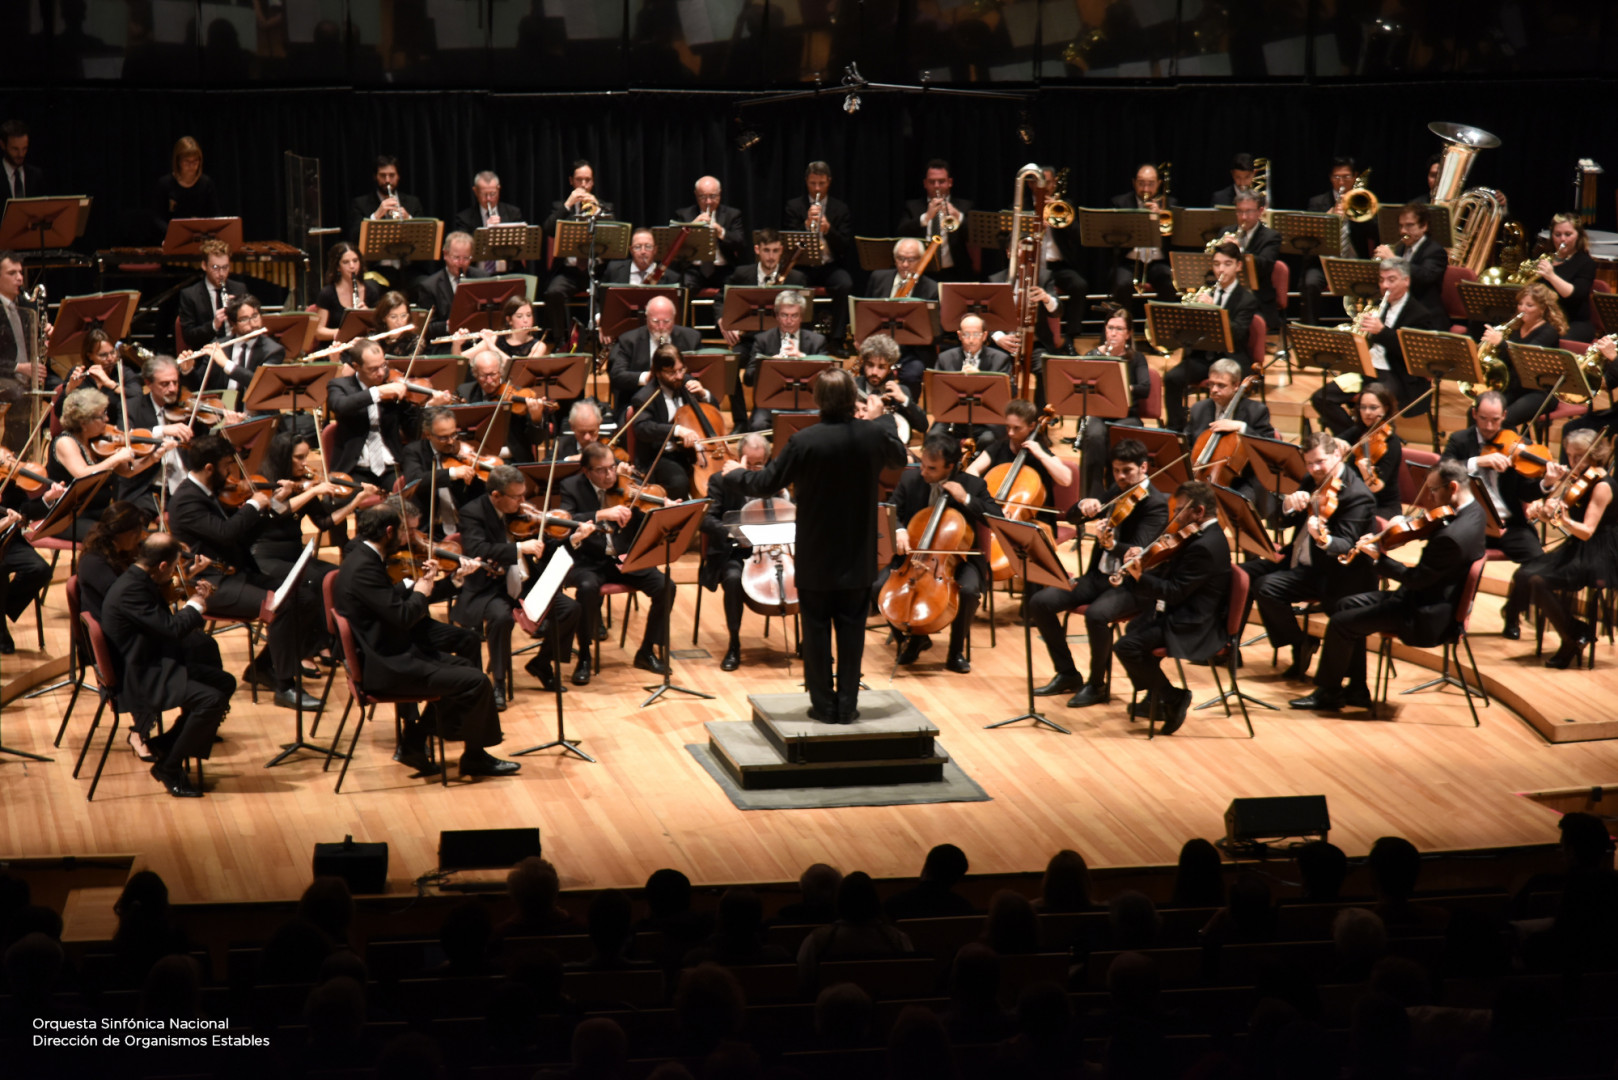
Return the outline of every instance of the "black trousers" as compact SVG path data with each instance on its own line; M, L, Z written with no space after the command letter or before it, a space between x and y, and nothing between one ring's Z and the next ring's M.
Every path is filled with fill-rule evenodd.
M1153 651L1166 645L1167 622L1165 617L1149 615L1138 618L1131 623L1117 643L1115 649L1116 655L1136 690L1145 693L1155 693L1169 686L1169 682L1161 670L1161 660L1153 655Z
M1253 559L1243 565L1254 579L1253 594L1271 644L1278 649L1288 646L1296 649L1306 645L1310 635L1305 631L1292 611L1295 602L1319 600L1328 616L1336 614L1346 596L1330 587L1324 575L1311 567L1284 567L1267 571L1262 568L1277 565ZM1353 654L1347 659L1351 670L1365 671L1364 638L1352 642ZM1314 560L1334 558L1317 547L1310 554Z
M550 333L550 345L552 352L563 352L570 333L569 305L574 295L587 289L589 280L587 268L567 265L563 262L553 268L543 294L545 315Z
M823 590L800 587L799 592L804 673L811 704L822 717L850 717L857 705L865 636L865 621L870 601L870 591L866 589ZM833 632L836 642L836 684L833 688Z
M1545 555L1537 530L1525 523L1514 523L1506 526L1501 536L1486 538L1486 549L1501 551L1506 558L1522 567L1535 562ZM1509 589L1503 610L1521 612L1528 606L1528 583L1526 579L1519 581L1514 573L1512 585Z
M51 579L51 566L29 545L18 535L8 543L0 557L0 606L9 620L15 622L26 612Z
M732 643L737 641L745 607L742 579L745 562L739 558L727 561L720 572L719 586L722 593L724 614L729 638Z
M1561 432L1561 439L1564 443L1570 433L1582 429L1593 429L1599 431L1618 424L1618 408L1599 411L1593 411L1567 421Z
M689 497L691 481L690 474L683 462L670 458L666 452L650 472L649 481L663 487L671 501L682 501Z
M389 678L386 685L373 684L366 688L378 693L401 696L415 695L436 697L440 700L429 704L423 717L413 704L398 707L402 729L401 749L408 752L422 750L429 731L435 729L448 741L462 741L470 750L499 744L503 737L493 699L493 684L481 669L478 634L428 618L419 621L411 630L411 641L428 654L428 659L412 667L408 675Z
M843 347L847 333L848 311L847 299L852 293L853 281L849 271L835 264L813 267L800 267L811 287L824 289L831 304L831 316L828 323L828 348L837 349Z
M268 628L268 657L260 652L257 661L261 670L272 671L279 689L290 689L295 683L302 659L318 651L327 641L323 603L318 593L305 584L291 590L278 609ZM258 618L265 596L280 583L265 575L240 573L216 580L216 592L207 605L209 614L238 618L253 619Z
M186 669L187 687L182 700L180 717L170 732L171 740L159 768L166 772L178 772L184 758L207 759L210 755L214 736L228 709L237 685L236 679L221 668L189 664Z
M1185 353L1181 363L1170 369L1163 375L1163 395L1165 423L1169 428L1179 431L1185 431L1189 421L1188 395L1190 388L1207 378L1210 367L1215 358L1212 354L1197 351Z
M1129 587L1113 587L1105 575L1097 571L1086 572L1071 589L1041 588L1028 601L1028 615L1043 639L1056 675L1078 673L1065 634L1061 616L1088 604L1084 615L1090 651L1090 683L1099 686L1104 682L1112 659L1112 624L1140 614L1141 603Z
M674 599L675 585L658 569L648 569L626 574L613 565L577 566L571 576L580 613L577 628L577 637L582 655L588 655L595 639L596 629L600 619L600 590L604 584L622 584L647 595L650 601L645 630L640 648L644 652L666 643L667 617Z
M1126 257L1112 270L1110 292L1114 301L1123 308L1139 313L1145 301L1175 302L1181 299L1174 287L1172 269L1167 258L1152 261L1147 267L1145 279L1155 296L1145 295L1137 298L1134 286L1136 262Z
M1083 436L1080 443L1082 470L1082 493L1087 497L1098 497L1105 488L1110 473L1109 462L1111 439L1110 433L1113 426L1144 427L1143 422L1136 417L1127 417L1116 420L1107 420L1091 417L1085 422Z
M1512 393L1509 397L1503 427L1519 427L1526 423L1538 413L1543 416L1554 408L1554 404L1547 406L1541 413L1541 406L1550 395L1548 391L1523 389Z
M503 687L510 670L516 605L521 602L502 594L489 597L483 609L483 637L487 655L487 671L494 686ZM564 662L570 654L580 618L580 605L574 600L559 591L533 637L541 644L537 654L548 664L553 655L553 636L558 635Z
M1372 634L1392 634L1410 630L1411 613L1408 605L1402 602L1397 592L1366 592L1342 598L1329 622L1315 678L1316 687L1327 692L1335 692L1341 688L1343 678L1347 676L1351 688L1366 689L1366 639Z
M950 627L949 656L962 655L973 618L980 603L984 579L978 567L971 562L963 561L956 566L955 574L958 596L958 611ZM870 592L870 600L874 603L892 572L892 567L881 571ZM930 635L919 635L924 643L930 641Z
M1053 294L1068 296L1062 307L1063 334L1070 342L1082 332L1082 326L1088 307L1088 282L1077 269L1064 261L1054 261L1048 264L1052 274Z

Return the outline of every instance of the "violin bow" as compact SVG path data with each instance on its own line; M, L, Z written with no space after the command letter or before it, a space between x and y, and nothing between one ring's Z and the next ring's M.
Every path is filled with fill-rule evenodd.
M1362 436L1348 451L1344 458L1352 458L1355 452L1370 439L1377 431L1385 428L1391 433L1396 421L1402 418L1418 405L1423 402L1435 392L1436 387L1430 387L1427 391L1398 410L1392 416L1385 419L1367 430Z
M203 375L199 383L199 387L206 387L207 381L218 355L222 352L221 348L210 343L210 347L205 347L204 351L208 352L208 361ZM187 421L187 427L193 425L202 400L202 395L200 389L193 397L193 403L191 413ZM130 426L126 414L124 427L127 446L128 433Z
M404 373L404 379L408 384L414 364L419 357L426 338L424 332L418 334L418 339ZM429 306L425 326L430 324L435 311L435 306Z
M1149 493L1149 486L1156 477L1164 473L1189 457L1190 453L1186 452L1147 476L1138 484L1132 486L1113 499L1102 505L1094 516L1098 517L1109 509L1117 502L1139 487L1146 485Z

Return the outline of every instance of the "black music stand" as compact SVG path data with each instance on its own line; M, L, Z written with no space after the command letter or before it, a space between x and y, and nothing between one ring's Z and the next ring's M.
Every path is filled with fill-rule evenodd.
M1297 491L1310 480L1302 447L1285 441L1244 433L1237 436L1249 452L1249 460L1261 487L1271 492L1279 504L1283 496Z
M687 370L688 378L698 380L716 404L727 394L734 381L731 376L737 357L735 353L724 349L700 349L682 354L682 359Z
M687 325L687 292L682 286L660 284L648 286L610 285L602 291L602 310L600 320L600 334L603 339L615 339L628 331L645 325L645 308L653 298L664 297L674 304L677 324Z
M1415 496L1409 505L1413 508L1423 510L1434 509L1439 503L1438 493L1427 485L1431 470L1435 468L1437 463L1432 464L1420 463L1402 458L1400 467L1409 479L1411 489ZM1483 502L1488 505L1486 494Z
M279 416L268 416L218 428L218 433L229 441L249 475L259 472L261 463L279 424Z
M1487 284L1481 281L1459 281L1457 288L1466 320L1489 324L1504 323L1516 314L1517 296L1524 286ZM1603 295L1592 292L1591 297Z
M455 289L445 328L450 333L463 330L476 331L485 329L502 330L498 323L501 311L506 301L515 296L527 297L527 282L523 277L509 277L463 279Z
M709 500L697 499L662 506L645 513L639 530L628 552L621 561L620 570L625 573L654 568L661 562L667 585L672 586L671 566L673 558L684 556L698 530ZM643 687L652 693L640 707L645 708L657 701L663 694L673 691L711 700L716 696L672 684L670 640L672 608L671 604L664 617L662 653L663 680L660 685Z
M1081 246L1112 249L1111 269L1116 269L1122 261L1124 252L1137 248L1159 249L1164 247L1168 238L1161 235L1158 212L1150 209L1088 208L1080 207L1077 211Z
M412 384L430 386L435 390L453 394L459 384L462 358L454 356L435 357L388 356L388 367L402 376L408 369Z
M297 417L304 407L319 408L325 406L329 383L342 365L332 363L301 363L277 365L263 365L256 369L248 387L242 396L241 406L247 412L276 412L289 409Z
M473 234L472 260L476 263L499 261L518 263L541 260L544 256L544 236L542 227L521 222L503 223L479 227Z
M475 447L482 446L488 448L486 453L497 455L507 444L511 412L509 408L502 407L496 400L469 404L459 404L448 406L450 412L455 419L458 431Z
M1101 359L1047 355L1045 359L1045 382L1048 403L1061 415L1080 417L1072 443L1079 448L1082 475L1085 452L1083 433L1089 419L1114 420L1129 416L1131 401L1124 360L1111 358Z
M1579 364L1579 357L1573 353L1559 348L1536 347L1523 344L1511 344L1509 352L1511 365L1515 370L1522 386L1548 392L1559 397L1570 395L1585 403L1591 402L1600 388L1590 387ZM1548 412L1542 411L1540 418L1548 425Z
M893 256L893 248L900 238L893 237L877 238L856 236L855 241L858 260L861 269L870 272L878 270L896 268Z
M1432 435L1432 447L1435 452L1441 449L1438 413L1442 381L1447 378L1480 386L1485 380L1477 354L1477 342L1464 335L1440 331L1429 331L1410 328L1398 328L1396 332L1408 372L1422 375L1433 381L1434 391L1430 400L1429 416Z
M1349 297L1368 303L1378 300L1383 294L1380 278L1380 260L1324 256L1322 260L1322 269L1326 279L1329 294L1339 297Z
M369 261L391 260L403 263L437 261L440 257L444 227L442 220L421 217L401 220L379 220L368 218L361 221L358 246L362 257Z
M933 419L935 423L965 424L969 433L975 432L978 424L1005 424L1005 408L1012 398L1012 383L1008 374L983 372L971 373L927 370L924 385L929 406L933 407Z
M64 197L44 197L8 198L0 222L0 250L25 250L31 248L42 257L48 249L67 249L83 234L92 202L89 196L68 196Z
M873 333L888 333L901 346L930 346L935 339L936 302L916 299L868 299L850 297L850 320L856 342L861 342Z
M243 225L240 217L222 217L216 218L174 219L169 222L161 245L163 254L169 257L201 257L201 243L210 240L219 240L225 243L233 253L243 246Z
M712 262L716 254L716 238L710 226L692 223L678 223L667 226L652 228L659 264L672 267L673 263L684 264L691 262ZM677 253L671 250L683 231L686 235ZM669 259L671 253L677 256L671 264Z
M1614 328L1604 329L1604 333L1618 332L1618 294L1592 291L1588 296L1597 321L1602 328Z
M1212 254L1200 251L1170 251L1169 256L1172 278L1175 289L1181 293L1211 285L1215 279L1212 269Z
M111 473L98 473L79 477L67 483L66 490L60 499L48 509L45 517L23 529L22 537L30 546L42 539L54 537L69 529L75 530L80 508L91 500L105 481L110 477ZM76 572L77 557L79 542L75 540L71 555L72 569Z
M545 568L523 601L523 609L536 627L542 623L561 591L566 577L574 562L571 552L566 544L556 545ZM555 676L554 687L557 727L556 739L513 752L512 756L516 757L559 748L564 755L570 753L589 763L597 763L595 758L582 750L576 742L568 739L565 732L562 674L563 666L561 634L554 624L550 632Z
M1028 584L1067 589L1072 587L1072 580L1052 545L1050 535L1040 528L1038 522L1023 522L988 514L983 520L998 539L1002 550L1020 565L1021 579ZM1025 678L1027 704L1025 712L1011 718L983 725L985 729L996 729L1031 719L1035 726L1044 725L1061 734L1072 734L1069 729L1049 719L1035 708L1032 656L1031 618L1023 621L1025 642Z
M1359 375L1362 386L1376 380L1377 375L1365 336L1338 328L1325 328L1299 323L1290 327L1292 354L1300 370L1306 367L1319 367L1322 378L1322 388L1329 381L1349 375ZM1349 386L1342 386L1347 393Z
M1211 304L1186 304L1151 301L1146 304L1147 338L1156 347L1169 350L1190 349L1226 354L1233 352L1228 310Z
M778 412L794 412L813 408L813 387L820 375L834 365L831 361L802 359L760 360L755 389L755 408Z
M138 289L65 298L61 301L46 346L46 357L80 356L85 335L92 329L102 329L115 341L126 339L141 296Z
M820 412L816 411L782 412L775 412L772 417L771 441L772 445L772 459L779 456L784 450L791 437L799 431L820 422Z
M1148 472L1154 474L1152 485L1166 495L1172 495L1179 486L1192 478L1184 445L1185 433L1169 429L1140 428L1115 424L1109 431L1109 446L1114 446L1124 439L1134 439L1146 446L1149 455Z
M796 266L818 267L824 264L829 251L819 231L814 229L804 230L783 230L779 233L783 246L782 258Z
M1234 207L1224 208L1182 208L1174 209L1174 228L1169 241L1173 246L1199 250L1193 254L1202 252L1210 242L1236 230L1237 221Z
M1271 213L1270 227L1276 230L1282 238L1281 253L1308 258L1327 253L1341 254L1342 246L1341 236L1344 217L1324 212L1277 211Z
M376 309L366 308L346 309L334 340L334 344L342 344L370 334L376 331Z
M286 361L295 361L311 350L316 334L319 318L318 314L298 311L290 313L264 314L262 318L269 335L283 346Z
M784 289L808 294L810 290L794 286L764 287L727 285L724 291L721 317L727 330L742 333L761 333L776 326L773 308L776 296Z
M518 389L534 386L541 396L555 402L571 401L583 395L587 364L592 358L586 353L564 353L537 357L518 358L512 361L507 380ZM538 426L542 427L548 441L554 426L541 421Z
M1278 562L1284 557L1276 551L1276 545L1249 500L1238 492L1220 485L1212 485L1222 522L1228 522L1235 534L1238 546L1270 562ZM1277 712L1277 707L1238 690L1234 681L1228 690L1221 687L1219 695L1195 706L1198 711L1216 705L1225 705L1233 695L1243 706L1245 717L1245 704L1250 703Z
M976 315L983 321L985 332L991 335L997 332L1013 333L1019 328L1019 316L1015 304L1012 283L968 283L946 282L939 284L939 307L941 328L952 333L958 331L961 319L968 315Z

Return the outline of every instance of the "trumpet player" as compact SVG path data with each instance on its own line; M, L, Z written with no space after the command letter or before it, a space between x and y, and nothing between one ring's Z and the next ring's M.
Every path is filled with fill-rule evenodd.
M424 213L420 198L399 192L400 176L397 158L391 155L379 155L375 163L375 190L356 197L351 201L347 233L351 242L358 243L360 222L367 219L379 221L388 220L408 220Z
M712 263L686 262L684 273L686 287L692 289L719 288L731 272L745 259L747 238L743 226L743 217L740 209L722 204L722 186L720 180L712 176L704 176L694 184L695 204L675 211L674 220L707 226L714 233L715 257Z
M1255 295L1259 304L1259 313L1270 327L1279 327L1279 313L1273 278L1274 267L1280 256L1281 238L1279 233L1262 223L1262 214L1267 205L1267 195L1244 188L1233 193L1232 198L1237 220L1236 227L1222 237L1220 242L1234 243L1243 256L1252 255L1256 281Z
M563 351L564 343L568 341L570 324L568 306L574 295L587 290L590 277L589 269L576 256L553 257L549 279L543 294L550 340L559 351ZM595 193L595 180L593 167L589 161L581 158L573 161L568 175L569 191L564 199L552 201L550 212L542 226L545 234L554 240L559 222L590 216L611 217L612 205L602 201Z
M1162 302L1175 302L1180 298L1174 287L1172 272L1164 245L1130 249L1129 260L1113 268L1111 295L1117 305L1128 308L1134 296L1137 278L1156 293L1156 299ZM1176 209L1179 203L1162 191L1158 169L1153 164L1142 164L1135 172L1132 191L1112 197L1111 206L1117 209L1147 209L1159 212Z
M1553 250L1539 258L1532 268L1541 281L1556 294L1557 302L1569 325L1565 337L1575 341L1591 341L1596 336L1589 297L1595 280L1595 263L1589 252L1589 241L1581 217L1575 213L1559 213L1552 217L1550 236Z
M1448 265L1448 252L1428 237L1430 215L1426 205L1411 203L1401 208L1399 218L1400 242L1392 246L1383 244L1374 249L1373 257L1380 259L1400 258L1406 261L1410 270L1410 292L1419 303L1428 308L1443 311L1442 288L1445 270Z
M927 162L924 177L924 198L907 200L895 231L898 236L928 239L940 236L946 237L929 268L929 275L940 281L958 281L973 280L965 226L966 214L974 207L971 201L953 195L953 179L949 163L940 157Z
M480 228L502 225L522 224L525 219L522 210L514 204L502 201L500 177L493 170L482 170L475 175L472 182L473 205L457 212L454 224L458 231L473 234ZM485 274L505 273L509 268L504 260L489 260L480 265ZM524 263L513 263L509 269L520 271L526 268Z
M1237 192L1251 189L1256 175L1253 154L1241 152L1232 155L1229 173L1232 183L1212 194L1209 205L1218 207L1235 205L1235 199Z
M832 348L840 355L847 332L848 309L847 298L852 294L853 282L847 266L854 254L853 230L849 208L845 202L829 195L832 174L830 166L824 161L811 161L804 176L806 194L787 201L783 216L783 227L789 230L817 232L821 239L821 253L818 259L807 257L800 259L798 266L804 273L810 285L824 289L831 303L830 339Z

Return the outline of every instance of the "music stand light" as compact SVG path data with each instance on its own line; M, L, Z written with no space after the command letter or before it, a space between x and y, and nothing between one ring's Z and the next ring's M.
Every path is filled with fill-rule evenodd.
M1002 550L1019 565L1021 578L1031 585L1066 589L1072 587L1072 580L1052 545L1050 535L1040 528L1040 523L1016 521L995 515L987 515L983 520L998 539ZM1070 730L1050 720L1035 708L1032 657L1031 619L1023 619L1025 642L1025 676L1027 703L1025 712L1011 718L984 725L985 729L994 729L1029 720L1063 734L1071 734Z
M939 300L940 322L942 329L951 332L958 331L961 319L968 315L975 315L982 319L986 333L1015 332L1019 325L1019 315L1014 300L1012 283L968 283L946 282L939 285Z
M626 574L662 565L665 578L672 584L671 569L672 560L685 554L698 531L708 504L707 498L668 504L645 513L629 552L622 558L620 570ZM671 680L670 627L672 608L665 611L661 650L664 671L662 684L645 687L652 694L640 706L646 708L671 691L711 700L716 696L673 684Z

